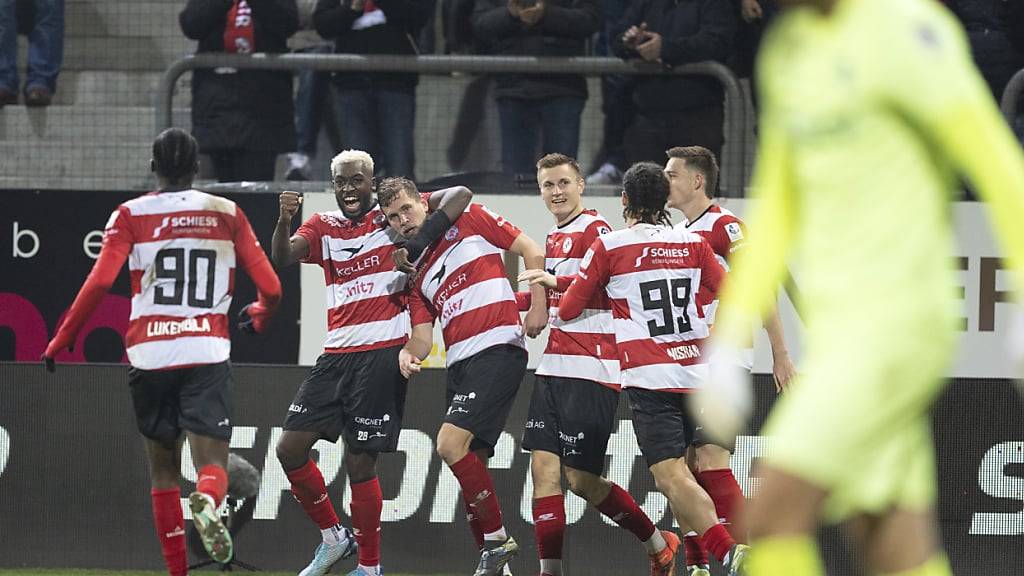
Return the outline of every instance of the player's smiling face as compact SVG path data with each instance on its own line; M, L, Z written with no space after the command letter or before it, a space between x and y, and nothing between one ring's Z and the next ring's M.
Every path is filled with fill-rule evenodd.
M581 197L585 186L582 176L569 164L564 164L548 168L543 168L537 173L538 183L542 197L548 210L554 215L556 222L560 224L576 216L582 209L582 201Z
M699 195L704 195L703 191L697 190L698 184L695 171L689 169L684 158L670 158L665 166L664 173L669 182L669 193L667 206L671 208L680 209Z
M340 164L338 172L333 175L336 200L343 213L348 217L357 216L367 211L371 205L374 181L372 173L364 163L359 161L348 161Z
M410 238L416 234L427 217L428 207L425 201L417 195L415 198L409 195L407 191L403 191L386 206L381 207L387 219L389 226L396 232L405 238Z

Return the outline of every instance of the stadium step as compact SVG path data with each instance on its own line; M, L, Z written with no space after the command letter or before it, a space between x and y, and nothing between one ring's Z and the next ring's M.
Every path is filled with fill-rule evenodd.
M131 142L151 142L156 133L154 112L152 107L103 107L54 105L44 109L35 109L17 105L4 107L0 114L0 143L5 144L16 142L24 148L38 148L44 155L49 147L72 146L76 147L119 146ZM174 125L190 128L190 110L177 108L173 113Z
M68 1L65 9L66 37L88 36L135 37L182 35L178 22L178 14L184 7L184 3L155 0L135 0L131 1Z

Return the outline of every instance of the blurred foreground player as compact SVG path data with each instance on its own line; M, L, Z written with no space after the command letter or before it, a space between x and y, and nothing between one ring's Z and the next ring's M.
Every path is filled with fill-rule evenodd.
M994 230L1019 281L1024 267L1024 158L973 64L962 32L950 13L931 0L786 0L787 9L763 44L759 65L763 109L759 160L753 187L760 200L750 220L751 244L737 256L716 325L717 358L728 358L749 339L749 320L770 308L790 257L797 259L807 337L800 379L776 407L762 433L776 441L764 462L761 491L748 510L753 549L750 575L806 576L824 574L812 535L819 522L855 517L870 573L922 576L950 575L935 521L936 478L928 410L943 387L943 370L952 354L957 317L948 201L962 175L991 205ZM706 427L730 436L750 407L737 402L739 391L749 392L740 374L713 360L706 404Z
M187 436L198 475L196 490L188 497L193 519L207 551L216 562L225 563L232 559L232 541L217 512L228 486L227 467L233 405L228 318L236 268L246 271L257 287L258 300L243 309L243 328L262 333L282 296L280 283L241 209L232 201L191 189L198 167L196 142L187 132L173 127L161 133L153 143L151 166L160 183L157 191L123 203L112 214L105 228L101 254L43 357L51 372L58 353L75 345L79 331L114 282L126 258L129 262L132 296L130 321L125 343L130 364L129 380L139 430L145 439L150 468L154 522L170 576L184 576L187 571L185 532L179 491L182 430Z
M717 517L714 502L696 480L686 463L686 454L694 439L694 423L688 412L687 398L706 378L707 369L701 348L710 330L702 312L715 298L724 273L709 244L693 232L671 229L665 207L670 187L660 165L652 163L636 163L624 174L622 199L628 228L598 236L581 261L579 270L559 302L559 318L565 322L579 317L596 295L603 293L610 299L622 388L627 392L638 444L660 491L665 495L680 526L695 530L702 544L721 562L730 576L740 574L749 548L737 543ZM557 288L568 283L565 277L554 278L550 273L525 271L519 278ZM674 561L652 573L674 575Z
M493 453L526 370L527 356L523 336L536 337L546 325L547 313L543 287L532 287L533 303L521 324L516 298L506 277L501 250L522 256L527 269L542 269L544 261L540 248L509 221L478 204L471 204L450 229L425 252L410 290L409 303L412 328L410 339L398 356L403 374L407 376L420 371L420 363L432 350L433 322L439 319L445 344L448 371L446 394L448 409L437 435L437 451L460 484L469 523L482 554L474 576L492 576L500 573L519 548L515 540L505 532L499 501L486 461ZM412 182L404 179L388 179L379 192L379 201L392 229L405 237L415 237L429 222L427 206Z

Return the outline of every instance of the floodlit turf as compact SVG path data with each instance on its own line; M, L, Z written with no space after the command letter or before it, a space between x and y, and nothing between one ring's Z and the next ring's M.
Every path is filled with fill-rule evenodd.
M104 576L108 575L115 576L167 576L165 571L120 571L85 569L41 569L25 568L23 569L0 569L0 576ZM296 572L257 572L258 576L295 576ZM214 575L223 573L215 570L199 570L192 572L192 575ZM386 573L390 576L448 576L443 574L421 575ZM236 570L231 574L249 574L249 572ZM344 574L347 572L337 572L337 574Z

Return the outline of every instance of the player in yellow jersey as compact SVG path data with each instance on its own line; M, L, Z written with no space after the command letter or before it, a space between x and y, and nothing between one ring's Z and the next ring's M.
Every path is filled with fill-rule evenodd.
M943 373L953 348L956 314L948 201L963 176L990 205L993 227L1019 283L1024 264L1024 157L972 63L964 35L951 15L935 0L779 0L787 8L764 41L758 68L762 105L760 153L753 186L758 201L749 220L749 248L737 254L719 312L714 347L726 357L749 339L749 319L769 310L790 259L794 262L807 327L801 375L773 412L763 432L775 442L765 464L761 492L749 510L752 551L750 576L824 574L811 536L818 522L851 518L859 530L871 573L925 576L950 574L933 518L936 491L934 453L927 411L943 386ZM747 406L732 395L741 377L716 360L703 395L708 431L727 432Z

